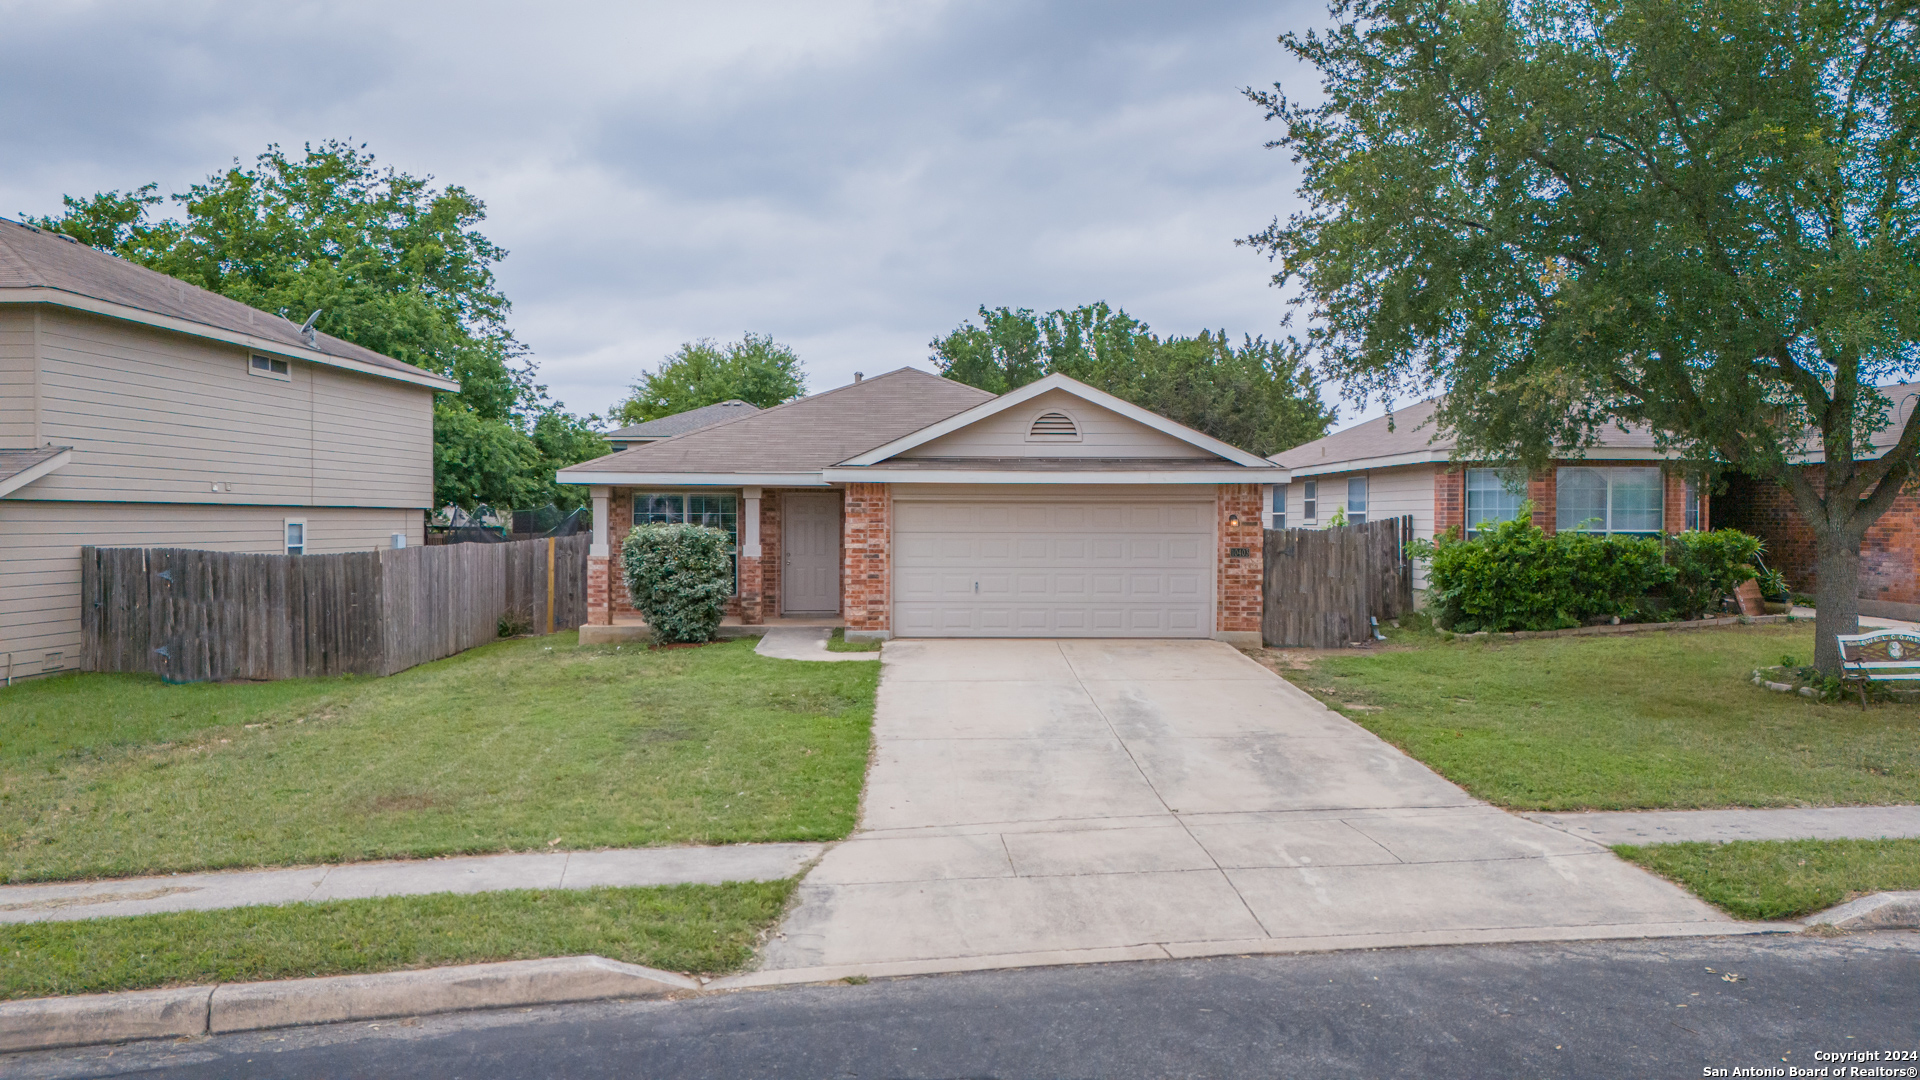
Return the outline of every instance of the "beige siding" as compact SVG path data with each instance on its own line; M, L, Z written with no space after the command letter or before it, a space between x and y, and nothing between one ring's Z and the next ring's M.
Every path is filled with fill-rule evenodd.
M284 522L288 517L306 520L309 552L317 554L387 547L393 532L405 533L411 546L424 542L424 519L418 509L310 508L66 502L24 502L0 499L0 668L11 658L15 676L77 667L81 659L79 612L79 549L83 546L173 546L226 551L276 553L284 550Z
M1141 457L1145 458L1214 457L1209 452L1065 392L1054 390L904 453L900 457ZM1047 411L1061 411L1074 419L1082 437L1079 442L1030 442L1027 437L1034 418Z
M423 508L432 505L430 390L293 360L289 382L249 374L247 350L78 313L46 308L42 316L42 435L46 441L75 447L73 463L15 494L22 498L263 505L344 505Z
M37 445L34 426L34 403L33 311L12 306L0 306L0 449L26 449Z
M1319 484L1315 521L1302 519L1306 479L1296 479L1284 487L1276 487L1275 499L1285 492L1288 527L1293 528L1325 528L1337 508L1344 508L1348 499L1348 480L1363 475L1368 479L1368 520L1413 515L1415 538L1431 538L1434 533L1434 496L1435 466L1431 463L1357 473L1337 473L1311 477ZM1424 589L1427 583L1422 565L1416 563L1414 588Z

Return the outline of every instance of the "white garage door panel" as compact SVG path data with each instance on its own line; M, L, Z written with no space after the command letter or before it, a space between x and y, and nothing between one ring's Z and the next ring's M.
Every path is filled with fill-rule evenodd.
M895 502L895 631L904 636L1072 636L1207 637L1211 629L1212 501L1015 503L904 501Z

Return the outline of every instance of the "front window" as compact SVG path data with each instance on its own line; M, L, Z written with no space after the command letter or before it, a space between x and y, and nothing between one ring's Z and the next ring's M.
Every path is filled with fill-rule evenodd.
M1652 535L1661 533L1663 521L1663 488L1661 470L1657 468L1562 467L1556 475L1556 524L1559 530Z
M1303 508L1302 517L1304 521L1311 522L1316 520L1317 500L1317 481L1307 479L1304 483L1303 492Z
M1367 519L1368 493L1368 482L1365 476L1348 479L1346 507L1348 522L1354 525L1364 524Z
M1483 526L1496 524L1517 518L1525 498L1525 473L1519 470L1480 468L1467 470L1465 488L1466 531L1468 535L1477 534Z
M635 525L654 523L689 523L722 529L728 534L729 554L733 558L736 576L733 589L737 592L738 545L736 496L728 494L635 493L633 505L634 509L633 521Z
M1685 519L1684 528L1689 531L1697 531L1703 527L1701 511L1702 505L1699 488L1696 480L1688 479L1685 483Z
M1274 485L1270 487L1272 503L1272 519L1271 528L1283 531L1286 527L1286 513L1287 487L1283 485Z

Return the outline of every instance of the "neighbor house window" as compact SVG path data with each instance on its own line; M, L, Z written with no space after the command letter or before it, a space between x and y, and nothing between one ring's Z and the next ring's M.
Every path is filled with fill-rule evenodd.
M1317 481L1309 480L1303 482L1303 508L1302 517L1303 521L1311 522L1316 520L1317 498Z
M1465 518L1467 535L1474 535L1484 526L1512 520L1518 517L1525 498L1525 474L1522 470L1482 469L1467 469L1465 487Z
M269 357L255 354L251 356L249 370L251 374L290 382L290 363L283 359Z
M1287 485L1273 485L1269 487L1272 501L1271 528L1278 530L1285 530L1286 523Z
M302 520L290 520L285 521L285 553L289 555L303 555L306 547L306 523Z
M1663 488L1661 470L1657 468L1562 467L1556 474L1556 524L1558 529L1631 534L1658 534L1663 528Z
M1368 479L1364 476L1349 479L1347 486L1347 500L1346 507L1348 523L1356 525L1363 524L1367 521L1368 496Z
M1688 479L1685 483L1685 509L1684 528L1688 531L1697 531L1703 527L1701 511L1702 505L1699 488L1696 480Z
M733 556L737 575L737 499L733 494L717 495L663 493L635 493L633 524L662 523L689 523L723 529L729 537L729 555Z

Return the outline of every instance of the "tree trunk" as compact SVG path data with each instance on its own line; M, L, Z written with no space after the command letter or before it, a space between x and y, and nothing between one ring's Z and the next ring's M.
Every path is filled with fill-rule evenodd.
M1814 665L1823 674L1836 675L1840 674L1840 659L1836 635L1850 635L1859 633L1860 538L1852 535L1851 530L1827 528L1815 525L1817 572Z

